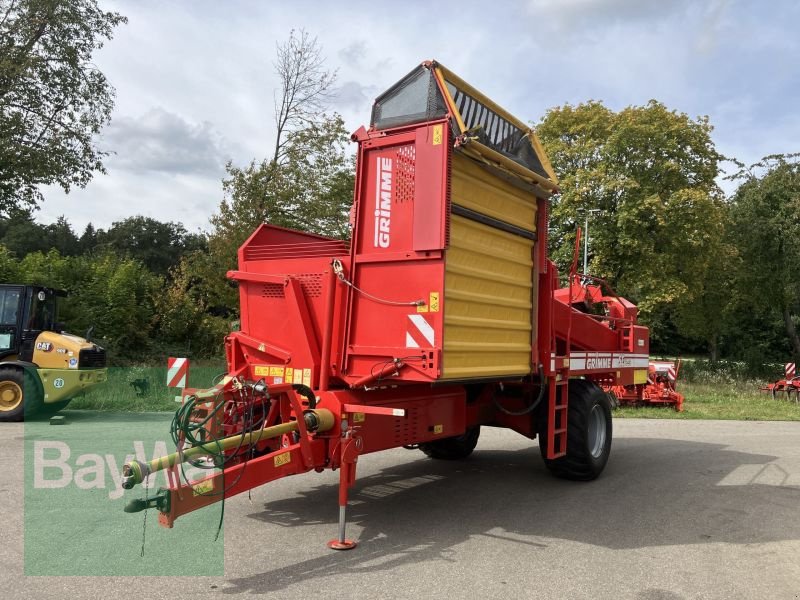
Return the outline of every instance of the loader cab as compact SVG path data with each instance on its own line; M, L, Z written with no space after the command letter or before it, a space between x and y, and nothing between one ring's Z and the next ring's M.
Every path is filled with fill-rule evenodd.
M64 291L38 286L0 284L0 359L15 358L24 361L31 361L38 335L43 331L58 331L63 327L57 322L58 299L67 295Z

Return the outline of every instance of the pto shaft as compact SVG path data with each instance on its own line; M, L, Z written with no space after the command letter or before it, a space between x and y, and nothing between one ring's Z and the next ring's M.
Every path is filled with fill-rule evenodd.
M128 463L123 467L122 488L131 489L136 485L141 483L151 474L187 461L195 457L210 453L218 453L240 447L246 447L255 443L281 435L297 431L299 426L297 421L290 421L243 434L231 436L187 449L181 452L177 452L146 462L135 460ZM307 410L303 416L306 427L309 431L325 432L329 430L334 426L335 420L333 413L326 409Z

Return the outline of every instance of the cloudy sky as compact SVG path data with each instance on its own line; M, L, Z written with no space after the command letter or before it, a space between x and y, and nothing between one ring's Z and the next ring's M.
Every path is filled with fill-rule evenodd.
M112 124L105 130L98 144L117 153L106 161L108 174L67 195L57 189L48 189L37 219L46 223L65 213L79 232L89 221L103 227L135 213L184 223L189 229L206 228L222 196L221 183L226 161L242 164L267 156L273 139L273 90L276 85L273 63L276 44L286 39L290 30L303 28L320 41L329 67L338 70L338 97L331 108L341 113L352 131L368 121L372 99L424 59L437 59L523 120L538 120L550 106L598 98L614 109L655 99L692 116L710 115L718 150L749 163L769 153L800 151L800 3L791 0L763 2L740 0L594 0L368 1L123 0L101 2L103 6L124 13L130 20L96 56L96 62L117 89L117 102Z

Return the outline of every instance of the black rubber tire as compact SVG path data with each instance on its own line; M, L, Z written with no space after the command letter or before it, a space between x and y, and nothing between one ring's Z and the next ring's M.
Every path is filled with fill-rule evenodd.
M574 379L569 382L567 441L566 456L552 460L546 459L546 442L547 438L546 423L541 429L539 442L541 455L549 471L556 477L573 480L588 481L597 478L605 467L610 454L612 438L612 421L610 404L607 395L599 386L588 380ZM604 423L605 437L601 439L594 456L592 452L590 430L594 419L605 417ZM592 415L595 410L602 412L597 415Z
M472 453L476 446L480 435L480 426L467 429L462 435L419 444L419 449L429 457L434 459L447 460L458 460L466 458Z
M16 408L10 411L4 411L0 412L0 422L16 422L23 421L26 416L30 416L40 409L41 405L41 391L39 386L33 376L24 369L20 367L9 366L0 368L0 381L10 381L16 383L22 390L23 400Z
M71 399L67 399L69 400L65 400L53 403L43 403L37 413L37 416L48 417L53 415L57 413L67 407L71 401Z

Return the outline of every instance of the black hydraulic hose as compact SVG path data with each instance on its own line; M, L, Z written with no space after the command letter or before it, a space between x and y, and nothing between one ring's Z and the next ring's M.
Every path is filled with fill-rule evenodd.
M300 384L292 384L292 389L304 396L308 399L309 406L307 407L310 409L316 408L316 397L312 389L306 385Z
M530 405L519 411L512 411L502 406L498 400L496 392L493 389L492 400L496 408L505 414L512 416L523 416L529 414L537 408L544 396L546 388L544 381L543 368L540 367L539 372L541 383L538 397Z

